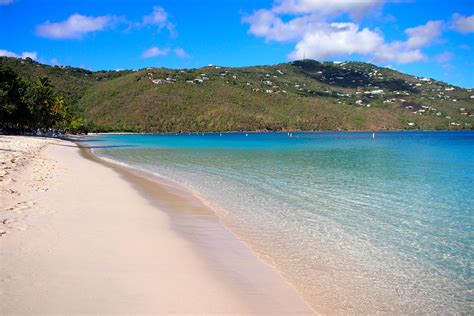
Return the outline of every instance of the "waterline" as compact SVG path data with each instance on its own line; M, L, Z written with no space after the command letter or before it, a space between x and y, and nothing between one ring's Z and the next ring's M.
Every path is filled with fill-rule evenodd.
M378 133L374 140L369 133L293 133L292 139L283 134L239 134L176 136L117 135L101 136L105 144L135 146L96 149L97 154L170 179L195 192L205 199L223 222L254 249L260 257L274 266L301 291L317 310L337 312L410 312L447 313L468 312L472 307L470 278L473 255L471 243L473 200L470 193L474 179L474 133Z

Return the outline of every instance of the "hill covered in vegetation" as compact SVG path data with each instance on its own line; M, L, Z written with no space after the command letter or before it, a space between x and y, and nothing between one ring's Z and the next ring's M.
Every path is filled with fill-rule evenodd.
M238 67L223 67L211 65L197 69L183 69L149 68L137 70L93 72L78 68L42 65L30 59L20 59L0 57L0 67L11 69L23 77L32 80L36 77L48 77L55 88L65 99L74 115L83 119L92 130L105 131L181 132L202 131L261 130L359 130L382 129L472 129L474 125L474 92L431 79L411 76L386 68L359 62L321 62L306 60L270 66Z

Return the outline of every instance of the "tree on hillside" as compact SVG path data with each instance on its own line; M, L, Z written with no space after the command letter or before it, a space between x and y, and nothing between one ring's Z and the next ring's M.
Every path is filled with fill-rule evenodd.
M9 129L42 128L52 128L67 129L72 119L65 102L65 98L57 94L47 77L40 77L35 82L30 82L20 79L15 72L9 69L0 68L0 127Z
M54 98L53 103L53 119L55 123L55 127L62 129L66 129L69 127L72 120L72 117L68 108L65 101L64 97L56 95Z
M33 84L29 86L26 92L24 99L30 110L33 116L33 122L35 128L43 128L52 127L53 121L53 110L55 94L52 85L47 77L41 77L36 80Z
M31 119L29 110L24 102L23 97L28 87L28 85L26 81L20 79L15 72L9 69L4 69L0 68L0 121L4 124L19 124L24 125Z

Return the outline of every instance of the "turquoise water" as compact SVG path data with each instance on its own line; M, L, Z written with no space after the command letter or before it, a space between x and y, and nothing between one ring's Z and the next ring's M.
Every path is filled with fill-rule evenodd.
M256 252L264 260L272 265L301 292L304 298L317 310L344 313L468 313L473 313L473 291L472 268L473 259L474 169L474 132L379 132L374 140L371 133L329 132L321 133L283 133L248 133L173 135L109 135L96 137L90 144L97 155L124 163L174 181L199 195L214 210L221 220Z

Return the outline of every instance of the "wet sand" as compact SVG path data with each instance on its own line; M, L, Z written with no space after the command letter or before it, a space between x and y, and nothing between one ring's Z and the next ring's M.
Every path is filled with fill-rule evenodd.
M67 141L22 137L0 136L1 179L0 240L0 314L255 314L311 314L312 312L295 291L278 273L258 259L249 249L221 224L211 211L191 195L171 184L161 183L126 168L98 160L85 149L79 150L75 144Z

